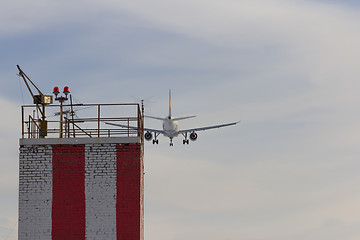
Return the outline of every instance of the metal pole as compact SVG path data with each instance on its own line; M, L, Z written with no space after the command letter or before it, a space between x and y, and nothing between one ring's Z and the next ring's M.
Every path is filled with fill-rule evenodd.
M143 141L143 136L144 130L143 132L144 124L144 101L143 99L141 103L142 103L141 109L142 107L141 112L141 120L140 118L141 124L141 129L140 136L142 139Z
M62 138L63 124L63 102L64 101L60 100L60 129L59 138Z
M100 137L100 104L98 104L98 137Z
M31 128L31 126L32 122L30 122L31 118L31 115L29 115L28 126L28 138L31 138L31 132L30 134Z
M35 110L33 110L32 125L31 131L32 133L33 138L36 138L37 137L36 134L37 131L35 130L37 129L35 123Z
M73 136L75 139L75 132L74 117L73 104L72 99L72 95L70 95L70 99L71 109L71 113L70 111L72 119L73 132Z
M22 119L22 138L24 138L24 108L22 105L21 109Z

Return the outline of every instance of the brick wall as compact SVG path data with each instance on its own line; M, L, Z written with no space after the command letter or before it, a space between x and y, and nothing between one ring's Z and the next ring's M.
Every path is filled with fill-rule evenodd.
M85 147L83 144L73 145L61 145L52 145L52 169L53 173L52 224L52 240L61 240L65 239L72 240L85 240L85 159Z
M135 161L138 157L137 153L141 150L139 145L117 145L117 200L116 204L117 212L117 218L116 216L117 224L118 240L125 239L140 239L141 217L141 210L138 204L142 189L138 186L141 186L141 180L138 176L142 174L142 169L139 161Z
M86 235L88 240L107 239L116 239L116 210L116 189L116 144L109 144L105 145L99 144L93 145L86 145L85 163L86 174L85 181L86 201L87 205L92 207L86 208Z
M51 228L52 196L52 150L51 146L44 146L29 145L25 146L21 146L20 151L19 174L19 227L18 239L40 239L46 240L51 239Z
M44 144L46 140L42 139L40 142L21 144L20 151L19 222L19 239L95 239L138 239L142 240L144 236L143 194L144 190L143 167L143 149L141 143L122 143L122 140L114 139L106 139L103 144L100 139L80 143L74 139L64 144Z

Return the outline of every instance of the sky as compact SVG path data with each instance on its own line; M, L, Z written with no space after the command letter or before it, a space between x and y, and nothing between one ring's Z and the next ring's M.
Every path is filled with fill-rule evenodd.
M356 104L360 102L360 72L358 67L360 52L360 6L357 1L311 0L227 0L115 1L109 0L67 1L35 1L1 1L0 18L0 104L2 112L0 131L0 239L17 240L18 160L21 116L20 105L32 103L23 81L17 75L16 64L46 93L50 95L54 86L69 86L73 97L81 103L115 103L132 102L145 99L145 114L165 117L168 110L168 90L172 89L172 111L175 116L197 115L197 117L179 122L180 129L197 127L241 120L238 126L198 133L198 140L184 146L180 137L174 140L174 147L169 147L169 139L159 137L159 145L145 144L145 236L147 240L217 239L230 240L317 240L360 239L360 163L359 159L360 113ZM160 128L162 123L146 118L145 127Z

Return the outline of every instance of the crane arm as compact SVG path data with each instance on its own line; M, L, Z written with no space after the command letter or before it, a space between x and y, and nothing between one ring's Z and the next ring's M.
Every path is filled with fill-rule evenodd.
M31 80L21 69L19 65L17 65L18 71L19 69L19 74L23 79L33 99L35 100L35 96L32 91L29 85L28 80L31 83L38 92L40 96L43 96L43 94L40 90ZM45 111L43 103L43 108L42 110L37 102L36 105L42 116L43 120L45 119Z

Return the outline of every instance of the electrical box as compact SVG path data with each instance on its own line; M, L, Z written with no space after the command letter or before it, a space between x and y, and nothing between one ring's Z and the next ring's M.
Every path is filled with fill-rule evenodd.
M53 102L53 100L52 95L34 95L34 104L40 104L45 105L54 103Z

